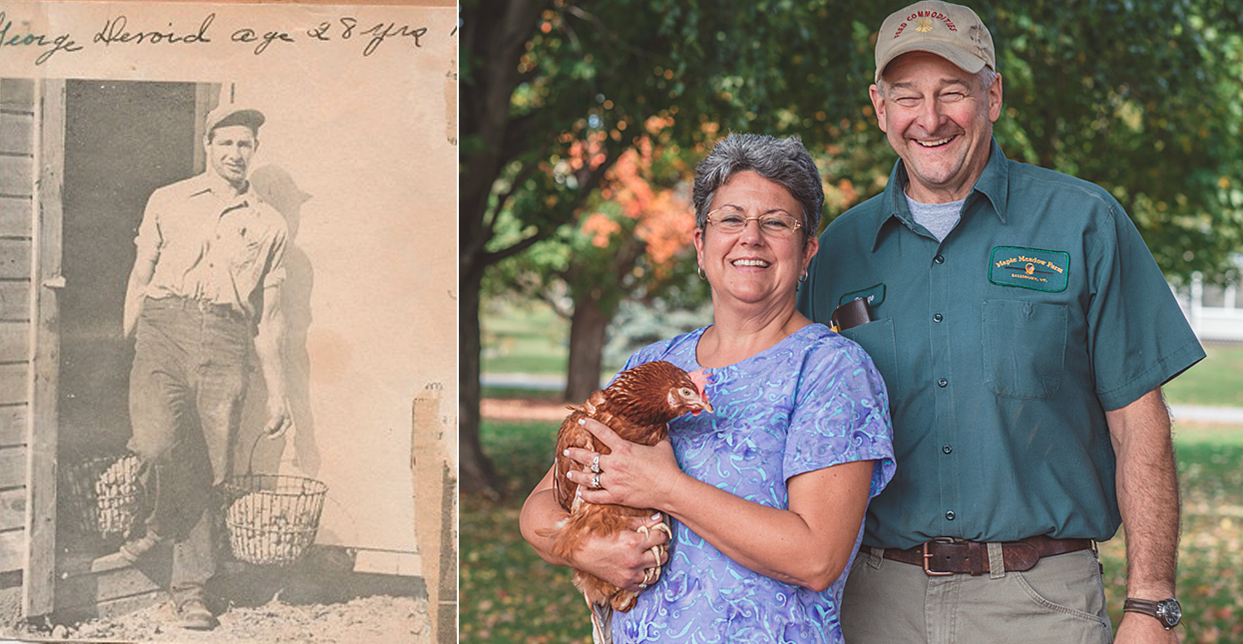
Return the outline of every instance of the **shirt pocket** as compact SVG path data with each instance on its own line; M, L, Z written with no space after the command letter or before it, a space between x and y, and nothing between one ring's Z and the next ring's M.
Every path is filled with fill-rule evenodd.
M1050 398L1060 387L1063 370L1068 330L1068 307L1063 304L1015 300L984 300L982 309L983 322L983 362L985 382L993 393L1000 397L1044 400Z
M235 242L230 250L231 255L230 260L234 272L239 272L251 269L259 263L264 250L263 239L241 236Z
M884 381L891 408L900 397L898 365L896 347L896 337L892 318L884 318L843 330L839 334L860 345L870 357Z

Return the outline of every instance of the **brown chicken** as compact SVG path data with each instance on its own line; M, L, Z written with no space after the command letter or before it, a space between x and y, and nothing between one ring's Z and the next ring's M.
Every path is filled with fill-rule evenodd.
M689 374L668 362L657 361L639 365L620 373L606 389L593 393L582 406L569 406L572 412L561 424L555 454L554 496L570 515L558 524L552 535L554 555L568 559L584 535L610 535L628 528L633 517L651 517L655 511L616 505L600 505L584 502L577 495L579 485L565 477L569 470L589 471L589 467L578 464L564 455L566 448L577 447L607 455L612 451L578 423L583 417L590 417L608 426L625 440L651 446L668 436L667 422L686 413L714 412L706 393L707 378L701 369ZM572 580L592 609L593 637L597 643L611 642L611 611L626 612L633 608L638 592L621 589L586 572L576 571ZM661 555L659 547L653 549L658 562ZM662 524L656 527L668 533L668 528ZM655 567L657 579L661 568Z

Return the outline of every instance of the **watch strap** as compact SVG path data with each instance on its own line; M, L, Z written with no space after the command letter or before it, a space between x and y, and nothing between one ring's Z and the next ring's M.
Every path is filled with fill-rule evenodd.
M1147 600L1130 598L1126 598L1124 604L1124 612L1137 612L1157 617L1157 606L1158 602L1154 600Z
M1124 612L1135 612L1150 616L1158 620L1167 631L1180 622L1181 612L1175 599L1159 600L1148 600L1131 598L1127 597L1123 608ZM1161 608L1161 604L1168 602L1174 604L1175 614L1175 619L1173 624L1169 623Z

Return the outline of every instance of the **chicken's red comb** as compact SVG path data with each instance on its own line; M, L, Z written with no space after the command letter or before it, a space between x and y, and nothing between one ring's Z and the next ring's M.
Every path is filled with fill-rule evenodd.
M708 401L708 394L706 388L708 384L712 382L710 377L703 368L701 368L687 374L698 389L704 401Z

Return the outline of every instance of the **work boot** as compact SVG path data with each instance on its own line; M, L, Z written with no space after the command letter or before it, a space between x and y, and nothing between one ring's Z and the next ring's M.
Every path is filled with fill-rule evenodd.
M176 606L177 620L176 625L182 628L192 630L211 630L217 627L219 623L216 617L207 607L203 600L199 598L190 598Z

